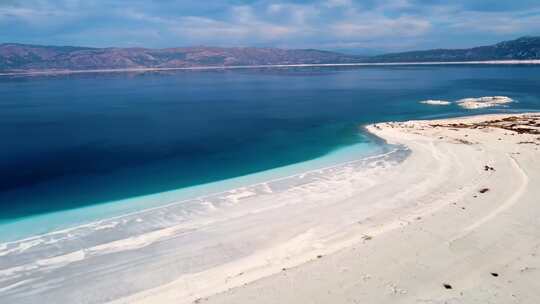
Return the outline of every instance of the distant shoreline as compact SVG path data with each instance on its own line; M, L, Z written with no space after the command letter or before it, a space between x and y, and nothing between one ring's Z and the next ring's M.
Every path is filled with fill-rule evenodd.
M256 65L222 66L179 67L171 68L133 68L111 69L68 70L50 70L36 71L14 72L0 72L0 76L22 76L55 75L74 74L97 73L118 73L141 72L177 71L186 70L221 70L244 69L284 68L305 67L350 67L373 66L402 66L425 65L540 65L540 60L492 60L488 61L459 61L437 62L414 62L360 63L301 64Z

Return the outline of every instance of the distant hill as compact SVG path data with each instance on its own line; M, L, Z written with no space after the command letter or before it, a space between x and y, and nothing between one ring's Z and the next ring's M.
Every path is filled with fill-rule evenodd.
M290 50L271 48L234 48L200 47L156 49L134 48L94 48L43 46L16 44L0 44L0 70L22 71L35 70L76 70L99 69L150 68L165 68L215 66L264 65L291 64L314 64L359 62L366 57L348 55L332 52L308 49Z
M369 57L310 49L291 50L272 48L248 48L192 47L157 49L135 48L97 48L62 46L44 46L6 43L0 45L0 71L11 72L65 70L116 69L147 68L166 68L220 66L284 65L291 64L328 64L390 62L419 62L509 60L540 59L540 37L523 37L515 40L502 42L491 46L484 46L467 49L442 49L396 53Z
M515 40L506 41L489 46L483 46L467 49L440 49L397 53L375 56L368 59L369 62L422 62L461 61L477 61L500 60L525 60L540 59L540 37L523 37Z

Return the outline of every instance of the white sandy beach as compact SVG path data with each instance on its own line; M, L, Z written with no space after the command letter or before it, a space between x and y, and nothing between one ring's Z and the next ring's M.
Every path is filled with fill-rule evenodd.
M510 115L491 115L440 121L425 121L385 124L369 127L370 131L392 142L407 144L413 150L412 156L396 170L395 175L386 180L387 186L380 204L387 205L397 201L407 201L408 208L397 208L392 211L394 217L374 217L358 224L358 235L370 235L366 239L333 254L272 276L209 298L208 303L540 303L540 187L540 134L520 134L499 128L485 127L476 128L431 127L432 124L467 123L501 119ZM538 131L540 119L538 113L535 118ZM421 176L422 183L412 180Z
M287 242L237 264L230 264L209 273L206 282L215 290L232 288L221 294L197 300L212 303L506 303L534 303L540 300L540 228L538 200L540 196L539 182L540 164L538 160L540 143L539 135L521 134L497 128L465 129L429 126L438 123L466 123L500 119L509 115L494 115L442 121L396 123L370 126L369 130L391 142L405 144L412 149L412 156L392 171L380 176L372 176L372 185L353 194L347 200L331 204L331 208L317 207L309 214L320 223L291 237ZM124 302L161 303L180 300L195 286L197 275L136 296ZM377 211L361 209L364 201ZM297 267L289 268L303 259L310 261ZM280 272L250 283L253 279L273 273ZM229 277L223 282L219 282L220 275ZM212 294L211 289L200 294Z
M227 192L193 202L200 208L187 217L184 206L173 205L19 242L13 242L0 247L0 296L12 303L34 303L38 300L50 303L392 303L535 303L540 301L540 187L540 134L534 134L539 128L539 114L506 114L433 121L415 121L403 123L384 123L368 126L368 130L391 143L408 146L411 154L402 162L392 157L394 152L369 160L349 163Z

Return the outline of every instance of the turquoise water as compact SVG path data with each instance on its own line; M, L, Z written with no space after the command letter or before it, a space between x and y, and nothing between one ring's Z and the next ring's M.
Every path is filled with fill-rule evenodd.
M30 236L43 234L51 231L69 228L77 225L145 210L191 199L224 192L230 190L291 176L318 169L326 168L392 151L396 148L380 143L376 144L371 142L353 144L349 146L339 148L321 157L277 168L237 177L158 193L133 197L121 200L106 202L83 207L57 211L48 213L22 217L15 220L6 221L0 225L0 242L6 242L26 238Z
M420 66L415 67L309 68L230 71L191 71L168 73L71 75L54 77L0 78L0 133L3 143L0 153L0 239L13 239L138 210L334 164L383 152L388 147L361 131L360 125L372 122L442 117L502 111L540 110L540 68L531 66ZM519 101L505 108L468 111L453 105L445 107L422 105L418 101L428 99L455 99L492 95L509 96Z

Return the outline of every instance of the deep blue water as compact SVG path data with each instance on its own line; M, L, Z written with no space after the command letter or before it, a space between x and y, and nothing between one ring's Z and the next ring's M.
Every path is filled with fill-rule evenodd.
M366 67L350 69L322 68L216 71L186 71L169 73L115 74L96 74L43 77L0 77L0 221L14 220L28 216L95 204L190 186L247 174L316 158L338 148L360 142L371 142L370 137L359 134L359 125L371 122L452 116L499 111L540 110L540 67L528 66L421 66L417 67ZM422 105L417 102L426 99L454 99L505 94L519 101L508 108L469 112L454 105L445 107Z

